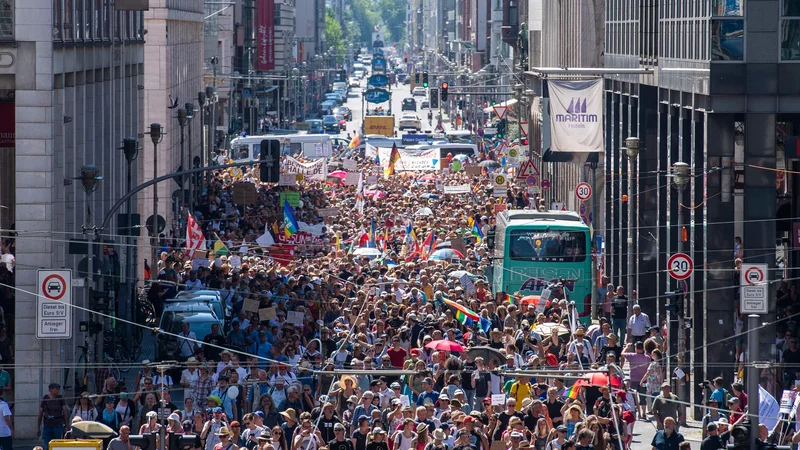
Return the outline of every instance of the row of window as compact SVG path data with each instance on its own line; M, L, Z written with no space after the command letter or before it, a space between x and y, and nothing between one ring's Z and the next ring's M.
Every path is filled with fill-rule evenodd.
M113 0L53 0L54 40L64 42L103 41L116 40L143 40L144 20L142 11L113 11Z

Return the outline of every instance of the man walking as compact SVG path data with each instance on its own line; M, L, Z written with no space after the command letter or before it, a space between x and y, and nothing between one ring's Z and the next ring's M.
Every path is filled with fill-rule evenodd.
M612 328L611 332L619 336L621 342L626 342L627 319L629 299L625 294L625 288L621 285L617 287L616 295L612 300L613 313L612 311Z
M669 418L675 423L675 421L680 422L681 417L679 405L679 397L671 393L671 387L669 382L664 382L661 387L661 394L656 397L653 401L652 410L657 423L658 430L663 430L665 420ZM674 426L677 431L677 425Z
M627 332L631 337L631 343L640 342L644 342L646 336L651 325L649 317L641 311L641 306L636 303L633 307L633 315L628 319L627 328Z
M49 386L49 393L44 396L41 402L37 420L37 436L41 436L44 444L44 448L49 448L49 442L54 439L61 439L64 435L66 425L66 421L69 416L67 405L60 393L61 386L57 383L51 383Z

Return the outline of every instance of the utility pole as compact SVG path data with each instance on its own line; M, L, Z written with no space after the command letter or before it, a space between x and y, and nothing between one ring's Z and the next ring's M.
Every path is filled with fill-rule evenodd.
M158 235L159 231L158 200L158 189L154 185L153 194L153 211L151 227L151 279L156 280L158 276L158 269L157 265L158 257ZM154 146L153 156L153 179L158 178L158 145L163 139L163 132L160 123L152 123L150 126L150 136Z
M132 284L129 290L130 294L130 319L136 323L136 311L135 304L137 271L135 262L137 258L131 256L136 250L135 240L131 238L133 234L132 205L132 199L129 199L126 204L127 228L125 234L128 238L124 241L129 245L126 251L125 272L125 278ZM133 163L138 157L139 148L136 139L132 137L127 137L123 139L123 150L127 163L127 168L126 191L130 192L132 188L132 167Z
M633 174L637 157L639 152L640 142L639 137L628 137L625 141L625 151L628 157L628 173L627 196L628 201L627 216L627 273L626 282L629 295L632 296L635 289L634 282L634 265L635 257L634 250L633 225L634 221L633 206L633 182L634 178ZM632 308L633 304L629 300L627 310L627 317L632 316Z
M88 244L87 269L87 297L85 306L90 310L88 333L91 335L94 328L91 312L98 308L94 300L94 255L95 253L94 244L98 230L95 226L91 225L92 221L91 205L90 201L91 193L96 190L97 182L104 178L98 175L99 169L95 164L81 166L81 174L79 178L87 196L87 222L89 226L83 226L83 234L89 234ZM88 382L87 390L90 392L96 392L96 377L94 367L97 367L98 360L96 348L99 340L101 347L103 342L102 334L95 333L94 340L87 345L87 362L93 367L88 373ZM102 347L99 354L103 354Z
M683 253L683 239L682 235L683 223L683 191L689 182L690 178L690 168L688 164L684 162L675 162L672 166L672 182L677 191L677 226L678 230L677 249L678 253ZM684 295L681 301L683 302L682 313L678 317L678 327L677 334L678 342L677 349L678 353L677 358L677 367L688 372L692 372L684 365L686 358L686 339L685 316L687 313L687 297ZM680 398L688 401L689 395L689 383L683 383L678 378L676 389ZM675 290L682 291L679 280Z

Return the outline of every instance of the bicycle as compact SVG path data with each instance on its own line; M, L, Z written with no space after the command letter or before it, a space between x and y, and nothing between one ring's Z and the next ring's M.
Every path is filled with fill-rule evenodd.
M136 299L137 305L136 303L137 323L150 327L156 326L158 318L157 319L154 305L147 299L148 295L149 287L143 287L138 289L138 294ZM138 329L139 336L137 340L141 343L141 329Z

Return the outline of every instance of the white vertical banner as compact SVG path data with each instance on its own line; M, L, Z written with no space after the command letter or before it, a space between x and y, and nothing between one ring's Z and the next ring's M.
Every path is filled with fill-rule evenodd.
M548 81L551 131L551 152L603 152L603 98L602 79L587 81Z

